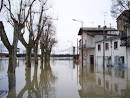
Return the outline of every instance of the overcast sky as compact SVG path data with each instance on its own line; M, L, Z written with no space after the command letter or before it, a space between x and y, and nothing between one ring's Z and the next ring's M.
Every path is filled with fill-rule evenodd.
M79 22L72 21L72 19L76 19L84 22L83 26L86 27L97 27L99 25L103 26L104 24L104 19L107 26L110 26L110 22L113 27L116 27L116 20L111 17L110 9L111 7L111 0L53 0L53 8L55 17L58 17L58 21L55 21L57 29L57 36L58 42L57 47L57 51L61 50L66 48L72 45L76 45L76 38L78 38L77 34L80 27L81 27L81 23ZM59 50L58 49L59 47Z
M81 27L81 23L79 22L74 21L71 19L76 19L80 21L83 21L83 26L86 27L96 27L99 25L103 26L104 24L104 19L107 26L110 26L110 22L113 27L116 27L116 20L111 17L110 9L111 7L111 0L49 0L51 9L51 13L52 17L57 18L58 18L58 20L54 20L54 22L56 26L56 37L58 41L58 44L56 45L55 52L65 50L70 47L72 47L72 45L76 46L76 42L77 38L80 39L77 34L78 34L79 28ZM5 24L5 26L9 29L5 29L8 31L8 37L12 38L12 34L9 33L11 26ZM3 19L1 18L0 18L1 21ZM22 45L18 46L21 47L21 46Z

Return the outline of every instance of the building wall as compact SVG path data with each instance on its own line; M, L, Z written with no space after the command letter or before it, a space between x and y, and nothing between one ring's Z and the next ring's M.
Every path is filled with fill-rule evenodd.
M91 67L94 67L94 71L93 69L94 73L96 68L95 67L95 49L84 49L84 53L83 51L84 57L83 55L84 61L83 59L84 63L83 66L84 64L85 68L86 72L91 72ZM94 65L91 65L90 62L90 56L93 55L94 57Z
M126 49L126 55L128 64L129 72L130 70L130 47L129 47L127 48Z
M107 68L108 62L111 63L112 66L114 67L118 66L116 62L115 61L116 57L115 59L116 56L120 57L123 56L124 58L124 66L127 67L127 62L126 51L126 47L121 47L120 44L120 39L112 39L114 40L109 40L104 42L104 47L105 49L105 43L106 43L110 44L108 45L109 49L108 50L104 49L105 50L105 68L106 66ZM99 41L101 42L97 42L96 45L96 51L95 49L96 53L96 68L97 66L96 70L98 71L102 71L103 67L103 41ZM118 48L116 49L114 49L114 42L118 42ZM99 52L98 49L98 45L101 45L101 49ZM110 57L112 58L109 60L108 59Z
M82 38L83 37L83 61L84 69L86 72L90 72L91 71L90 68L90 55L93 55L94 57L94 66L93 64L94 68L94 72L95 70L95 38L91 36L87 35L87 33L83 33L83 36L81 34L81 40ZM80 48L79 52L80 58L79 56L80 64L81 66L82 64L82 43L80 39L79 48Z
M95 45L95 38L91 36L86 33L83 33L83 46L84 44L86 48L90 48L91 47L92 48L93 47L94 49Z

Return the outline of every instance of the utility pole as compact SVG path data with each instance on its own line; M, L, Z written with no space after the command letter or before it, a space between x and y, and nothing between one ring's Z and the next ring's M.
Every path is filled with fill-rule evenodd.
M82 70L81 68L82 72L82 83L81 84L83 88L83 79L84 81L83 76L83 21L78 20L74 19L71 20L79 22L81 23L81 28L80 28L82 32L81 39L81 64L82 68L81 66Z
M104 24L103 31L103 73L104 85L104 93L105 91L105 38L106 36L105 35L106 31L105 33L106 26Z
M77 39L77 63L78 61L78 37Z
M81 60L82 70L83 72L83 58L84 60L83 55L83 32L82 30L81 41ZM79 22L81 23L81 31L83 28L83 21L78 20L74 19L71 20Z
M75 47L73 45L73 58L75 58Z

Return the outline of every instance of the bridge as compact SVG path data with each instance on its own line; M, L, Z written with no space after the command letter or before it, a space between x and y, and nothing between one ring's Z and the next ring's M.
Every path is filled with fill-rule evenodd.
M51 57L76 57L77 55L77 47L68 47L64 49L56 49L52 52ZM21 52L17 54L17 57L25 57L26 53L21 53ZM8 57L9 56L8 53L0 53L0 57ZM33 57L33 54L32 55ZM39 56L40 56L40 55L39 54Z
M72 57L77 56L77 47L71 46L72 47L68 47L64 49L54 49L56 50L52 52L52 56L55 57Z

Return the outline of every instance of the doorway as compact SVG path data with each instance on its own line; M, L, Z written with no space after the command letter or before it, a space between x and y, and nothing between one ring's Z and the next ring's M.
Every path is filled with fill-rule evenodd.
M94 55L90 55L90 70L93 74L94 70Z

